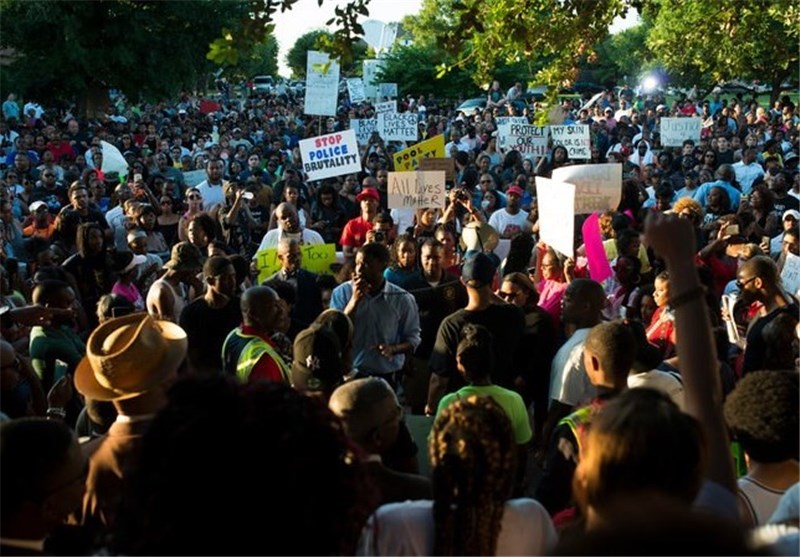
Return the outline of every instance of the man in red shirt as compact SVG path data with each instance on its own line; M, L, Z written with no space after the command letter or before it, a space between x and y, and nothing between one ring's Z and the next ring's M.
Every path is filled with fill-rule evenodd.
M241 298L242 325L232 331L225 340L222 350L223 371L238 378L243 383L250 383L262 380L290 383L290 369L279 354L270 338L280 321L288 317L277 294L272 288L265 286L254 286L245 291Z
M352 260L355 256L355 251L367 242L367 232L373 229L374 222L377 216L380 197L378 190L374 188L366 187L357 195L356 200L360 203L361 212L360 216L348 221L343 229L340 242L343 248L344 257L348 260Z

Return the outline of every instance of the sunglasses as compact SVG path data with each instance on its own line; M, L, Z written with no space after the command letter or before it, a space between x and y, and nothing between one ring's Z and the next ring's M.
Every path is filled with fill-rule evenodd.
M739 279L737 279L735 283L736 287L740 290L744 289L745 286L756 279L758 277L750 277L752 278L743 281Z
M198 195L191 195L187 196L187 199L192 200L201 200L202 198L202 196Z
M167 206L172 204L172 202L168 200L164 200L160 202L161 207L162 206Z

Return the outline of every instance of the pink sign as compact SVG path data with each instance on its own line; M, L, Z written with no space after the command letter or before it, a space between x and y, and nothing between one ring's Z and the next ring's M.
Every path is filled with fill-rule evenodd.
M582 231L590 276L592 280L601 283L606 279L612 276L613 272L611 268L605 252L599 226L599 212L594 212L583 222Z

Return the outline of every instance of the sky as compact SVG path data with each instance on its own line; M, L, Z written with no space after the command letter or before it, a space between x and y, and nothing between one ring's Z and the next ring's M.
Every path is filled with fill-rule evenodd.
M324 28L327 20L332 18L334 14L334 9L337 4L345 4L347 0L325 0L320 8L316 0L298 0L291 10L284 13L279 13L274 16L275 26L275 33L279 46L278 62L280 75L289 77L291 72L285 63L285 56L299 37L312 30L319 28ZM362 18L362 20L373 19L387 23L392 22L398 22L406 15L418 13L422 5L422 0L371 0L368 7L370 14L369 18ZM625 19L617 18L610 28L611 32L617 32L637 24L639 17L635 14Z

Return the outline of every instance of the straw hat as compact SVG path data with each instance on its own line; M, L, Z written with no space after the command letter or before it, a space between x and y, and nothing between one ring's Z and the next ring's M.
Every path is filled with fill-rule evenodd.
M175 372L186 356L188 343L185 331L173 322L155 319L146 313L137 313L107 321L99 325L88 339L86 354L77 367L75 373L75 387L84 396L97 400L122 400L135 397L149 391Z
M499 243L500 238L498 232L491 226L484 222L473 221L464 226L461 233L460 244L462 250L467 251L475 250L480 251L493 251Z

